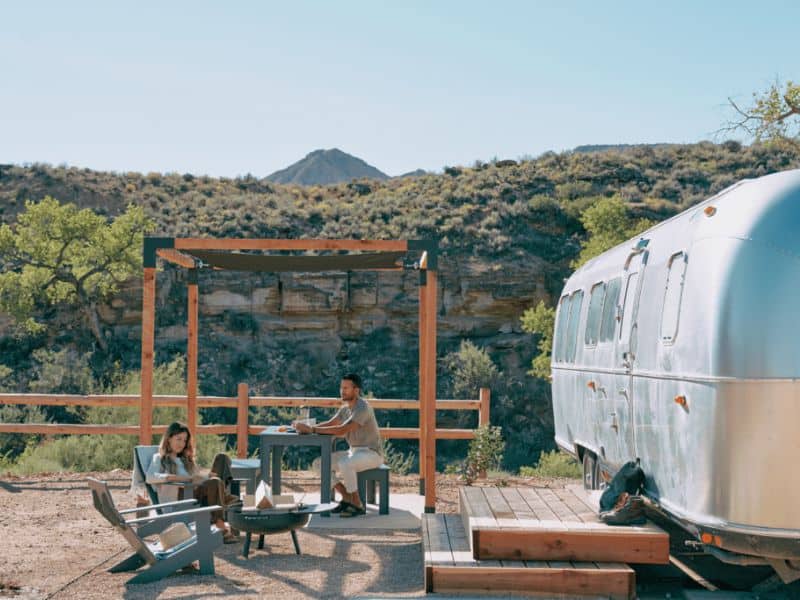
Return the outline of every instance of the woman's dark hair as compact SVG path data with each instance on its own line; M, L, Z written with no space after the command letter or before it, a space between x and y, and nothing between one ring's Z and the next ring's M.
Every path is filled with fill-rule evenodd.
M194 450L192 436L188 426L180 422L173 422L168 426L159 446L159 454L161 458L161 465L164 472L175 474L177 470L177 466L168 456L170 451L169 442L170 438L181 433L186 433L187 437L187 441L184 448L178 456L182 461L187 472L191 474L195 471L194 454Z
M349 373L344 375L341 379L344 380L348 380L352 382L355 387L362 389L362 381L359 375L353 373Z

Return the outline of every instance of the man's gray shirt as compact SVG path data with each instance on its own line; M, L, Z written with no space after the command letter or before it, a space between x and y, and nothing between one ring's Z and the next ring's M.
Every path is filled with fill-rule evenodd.
M334 417L338 417L342 423L346 423L351 419L361 426L353 431L345 433L345 438L351 448L356 447L367 447L382 455L382 446L380 434L374 412L371 406L363 398L359 397L351 411L349 405L345 404L338 410Z

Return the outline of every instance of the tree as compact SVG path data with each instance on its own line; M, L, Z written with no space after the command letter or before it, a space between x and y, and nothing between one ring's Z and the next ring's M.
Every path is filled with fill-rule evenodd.
M779 81L775 81L765 91L753 93L752 103L748 106L741 106L730 98L728 100L736 116L722 128L720 132L731 132L742 131L756 141L786 144L796 149L800 149L800 85L788 80L784 87Z
M153 225L145 216L142 208L130 204L125 212L109 222L89 209L80 210L73 204L61 204L50 196L37 203L26 200L25 211L18 216L16 227L5 224L0 227L0 308L30 332L42 331L44 326L40 321L44 310L53 307L73 307L77 316L83 319L101 348L107 349L98 314L98 305L118 290L119 284L141 272L143 235L153 230Z
M585 210L581 215L580 219L589 236L586 240L581 243L581 251L578 257L570 265L577 268L596 256L651 227L654 223L647 219L635 220L629 216L625 203L620 197L616 195L612 197L599 199Z
M550 376L550 365L552 349L555 318L555 309L546 305L544 301L540 301L535 308L530 308L525 311L521 319L523 330L529 333L538 334L540 338L537 347L539 354L532 359L531 368L528 373L533 376L548 380Z
M589 236L581 245L581 251L578 257L570 265L577 268L592 258L619 244L652 226L653 222L647 219L636 220L629 216L624 201L617 196L601 198L582 212L580 219ZM549 379L555 320L555 309L540 301L536 307L527 309L521 319L523 329L527 332L540 335L538 346L539 354L533 359L529 374L544 379Z

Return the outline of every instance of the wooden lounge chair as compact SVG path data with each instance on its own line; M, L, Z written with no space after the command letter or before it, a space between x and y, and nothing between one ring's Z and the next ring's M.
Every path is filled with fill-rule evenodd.
M143 484L152 505L159 505L158 493L154 486L146 482L146 473L148 468L152 461L153 457L158 451L159 446L155 445L137 445L134 449L134 480ZM192 497L191 490L193 484L184 482L166 482L160 485L169 485L181 488L179 497ZM155 510L160 513L167 511L169 508Z
M88 478L95 508L123 535L135 552L108 571L113 572L133 571L144 565L148 567L128 580L128 584L150 583L171 574L199 560L201 574L215 574L213 552L223 541L221 532L210 525L210 513L222 507L218 506L199 507L194 499L152 506L156 509L175 508L171 512L126 521L123 515L142 510L135 508L121 511L116 508L106 482ZM193 534L191 538L167 550L162 549L160 542L147 542L145 537L163 530L166 526L179 521L188 524Z

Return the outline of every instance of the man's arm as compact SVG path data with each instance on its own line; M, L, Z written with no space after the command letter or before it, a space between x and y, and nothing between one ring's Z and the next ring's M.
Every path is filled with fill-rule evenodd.
M344 423L340 424L330 425L326 423L316 426L310 428L310 433L314 433L326 435L342 436L357 429L362 426L351 418Z

